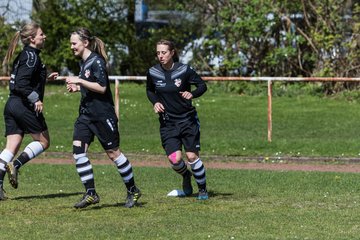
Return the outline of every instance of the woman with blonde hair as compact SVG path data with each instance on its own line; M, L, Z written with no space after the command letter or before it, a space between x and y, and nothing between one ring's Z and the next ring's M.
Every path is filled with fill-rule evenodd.
M68 92L81 92L81 98L79 110L79 115L74 125L73 142L73 155L76 162L76 169L85 188L86 192L80 201L73 206L76 208L84 208L92 204L97 204L100 200L99 196L95 190L95 184L93 170L91 163L87 155L88 149L95 136L97 137L108 156L114 163L127 189L127 196L125 206L129 208L135 206L141 195L140 189L136 188L132 167L129 161L119 149L120 139L118 128L118 120L116 115L107 71L106 69L107 57L103 41L97 37L92 35L88 29L84 28L80 28L71 34L70 40L71 48L75 56L81 58L79 76L73 76L66 78Z
M39 24L34 22L24 25L20 31L16 32L10 44L2 65L6 67L14 54L20 39L24 46L22 50L18 55L13 62L9 86L10 90L10 95L6 103L4 110L6 145L5 149L0 154L0 200L6 199L3 189L4 176L7 170L10 183L14 188L18 188L18 174L19 168L40 154L48 148L50 143L50 139L48 130L43 113L44 108L43 104L45 84L47 79L46 69L40 58L40 53L44 45L46 37ZM25 134L31 134L33 141L27 145L22 153L13 161L13 157L17 154ZM47 78L55 78L59 73L53 73Z

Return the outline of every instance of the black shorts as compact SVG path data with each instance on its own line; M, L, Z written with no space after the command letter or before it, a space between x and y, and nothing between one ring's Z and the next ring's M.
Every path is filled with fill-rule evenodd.
M178 150L182 150L183 145L185 152L196 152L200 151L200 123L198 118L195 116L190 119L184 121L178 122L165 122L160 119L160 134L163 148L168 156L174 152Z
M119 133L117 123L118 121L116 116L103 117L96 120L91 120L84 115L82 113L75 122L74 126L73 141L78 140L89 145L94 141L94 136L96 136L104 149L104 150L115 149L119 147Z
M26 103L24 103L22 99L17 97L9 97L4 109L5 132L5 136L16 134L24 135L30 133L40 133L45 131L48 129L46 124L45 119L42 113L37 113L32 109L33 107Z

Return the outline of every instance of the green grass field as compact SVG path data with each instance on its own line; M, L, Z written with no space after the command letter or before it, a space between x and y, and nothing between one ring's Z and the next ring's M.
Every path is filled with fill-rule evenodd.
M301 156L356 157L360 156L360 121L360 104L356 101L350 101L345 98L328 98L302 94L291 96L273 97L273 131L272 142L267 142L267 98L264 94L256 96L241 95L212 90L212 83L209 83L210 89L205 95L194 101L199 113L201 125L201 131L202 155L266 156L270 157ZM130 83L120 83L120 114L121 148L125 152L156 154L164 154L160 143L158 119L146 97L144 84ZM72 152L72 134L73 124L77 116L79 101L79 94L69 94L63 85L48 85L46 90L45 109L45 114L51 137L51 145L48 152ZM0 111L2 112L9 90L0 87ZM93 152L103 152L100 146L96 140L89 150ZM5 146L5 138L0 138L0 150ZM0 126L4 126L2 117L0 119Z
M0 211L3 222L0 226L1 239L348 239L358 239L360 232L359 218L360 214L359 199L359 174L312 172L279 172L265 171L208 169L208 182L211 199L207 201L198 201L194 197L182 198L166 197L168 191L181 188L181 178L168 168L143 167L134 169L136 179L142 190L141 206L130 209L122 207L125 197L125 189L114 166L108 165L95 165L94 170L97 187L101 200L99 204L91 206L83 210L76 210L72 206L82 195L83 188L79 180L74 166L70 165L29 164L21 170L19 189L12 189L6 180L5 188L10 199L0 203Z
M286 239L359 239L360 234L359 175L348 173L302 172L208 169L207 176L210 195L210 201L197 201L194 197L184 198L166 197L167 192L181 187L181 179L170 168L134 167L136 180L143 193L140 207L126 209L122 207L125 197L125 189L114 165L94 165L97 190L101 198L100 204L78 211L71 206L82 197L83 188L73 165L29 164L21 169L19 189L14 190L5 180L5 189L10 200L0 202L0 212L3 222L0 226L0 239ZM360 137L358 133L360 110L357 102L344 99L325 98L308 95L273 97L273 142L267 142L267 98L263 95L255 96L239 95L214 91L210 89L208 93L193 103L197 106L201 122L203 160L206 166L206 156L214 155L259 156L279 157L286 156L301 156L358 157ZM159 138L157 118L145 96L144 85L132 83L120 83L120 112L121 148L126 153L163 154ZM45 113L52 140L49 152L71 152L73 122L77 115L79 96L66 93L64 86L49 85L46 92ZM0 88L0 111L2 111L8 92L5 88ZM89 151L94 153L102 152L100 145L95 141ZM5 146L5 137L0 142L0 149ZM0 126L5 126L1 118ZM26 138L24 144L30 140Z

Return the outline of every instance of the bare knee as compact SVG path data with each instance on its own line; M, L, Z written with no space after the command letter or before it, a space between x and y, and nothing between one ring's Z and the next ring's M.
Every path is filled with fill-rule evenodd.
M195 152L186 152L186 156L188 161L191 162L193 162L199 158L199 154Z
M121 154L121 153L120 149L116 148L118 149L112 149L106 150L106 152L110 160L115 161Z
M50 137L48 131L45 131L39 134L31 134L34 141L38 141L42 146L44 150L48 149L50 145Z
M50 140L48 141L40 141L40 143L42 146L44 150L48 149L50 145Z

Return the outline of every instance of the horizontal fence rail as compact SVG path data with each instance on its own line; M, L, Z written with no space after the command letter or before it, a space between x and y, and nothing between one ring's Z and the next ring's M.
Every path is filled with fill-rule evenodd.
M277 81L300 82L328 82L326 81L335 82L360 82L360 78L338 77L224 77L218 76L216 77L202 76L202 79L206 81ZM111 81L119 80L120 81L146 81L146 76L108 76ZM6 81L10 80L10 77L4 76L0 76L0 81ZM58 76L55 80L65 80L67 76Z
M298 82L360 82L360 78L336 77L232 77L218 76L216 77L202 76L202 79L206 81L266 81L268 86L267 88L268 100L268 110L267 108L268 116L268 141L271 142L272 140L272 82L275 81ZM110 80L115 82L115 102L114 100L116 114L119 119L119 81L146 81L146 76L109 76ZM62 81L66 80L66 76L58 76L54 81ZM4 76L0 76L0 81L9 81L11 77Z

